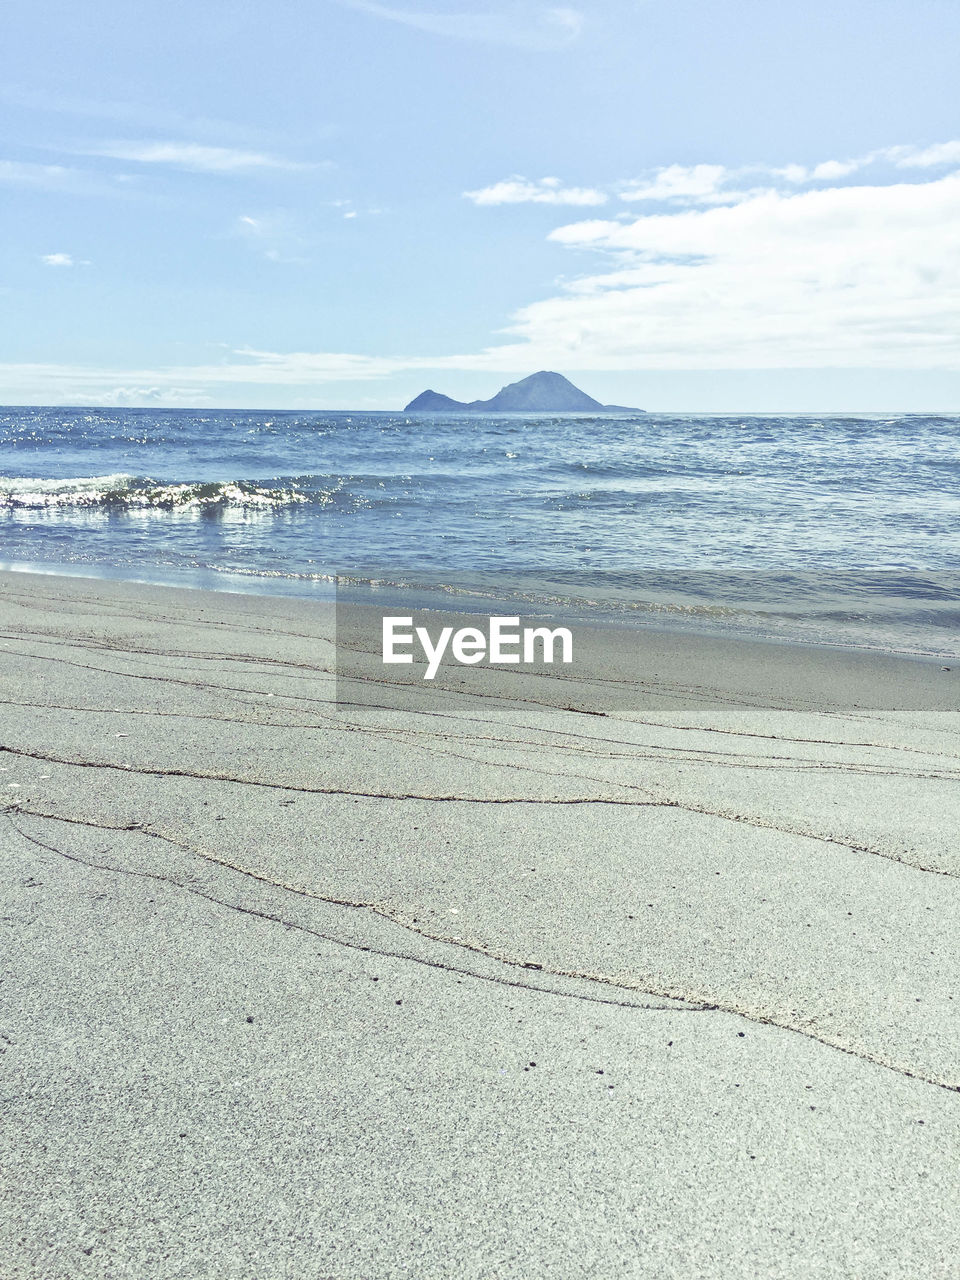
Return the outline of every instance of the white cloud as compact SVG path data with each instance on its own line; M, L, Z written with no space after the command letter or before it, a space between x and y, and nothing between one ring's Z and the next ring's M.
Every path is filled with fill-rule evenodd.
M665 204L673 207L739 203L780 187L834 182L855 172L882 154L877 153L852 160L827 160L810 168L796 163L781 166L749 165L732 168L716 163L674 164L653 169L644 177L620 186L618 197L625 202L644 202ZM483 188L462 193L479 205L501 205L533 202L560 205L600 205L608 202L608 194L597 188L563 188L558 178L545 178L535 181L516 176Z
M40 260L46 265L52 267L73 267L75 262L71 254L60 252L42 255Z
M540 203L554 205L590 206L604 204L608 197L602 192L593 188L563 187L559 179L549 177L533 181L517 176L477 190L464 192L463 196L480 206L527 203Z
M685 166L675 164L658 169L651 180L621 192L621 199L628 201L656 200L663 201L681 198L698 200L715 196L729 175L725 166L714 164L701 164Z
M768 170L771 174L793 183L824 182L836 181L868 167L886 164L899 168L920 168L943 167L960 163L960 140L951 140L924 147L909 145L900 145L877 149L859 156L842 160L833 159L821 162L811 167L795 164Z
M117 386L94 394L82 393L76 395L75 402L79 404L91 404L109 406L145 406L169 407L203 405L210 403L210 397L201 391L191 387L151 386L147 387L127 386Z
M773 177L779 177L790 183L797 184L805 182L809 177L809 171L805 166L795 163L791 163L779 168L774 168L766 171Z
M810 167L795 163L779 167L766 168L758 166L754 171L759 172L775 179L779 178L793 186L815 182L833 182L848 176L874 161L875 155L872 153L865 156L847 160L827 160Z
M562 295L528 306L519 315L513 330L534 349L556 351L570 367L627 368L898 367L960 368L960 174L930 182L838 187L790 194L767 191L735 205L648 215L629 222L593 220L557 228L550 238L569 247L598 249L610 257L611 269L578 281Z
M175 141L112 141L84 149L83 154L146 164L159 164L197 172L220 174L248 173L265 170L303 170L316 167L261 152Z
M830 160L815 165L810 171L809 178L815 181L834 181L850 175L863 166L866 160L855 159L846 161Z
M904 147L890 149L887 153L898 167L905 168L919 167L921 168L960 164L960 140L951 140L920 149Z
M495 43L542 50L560 49L579 38L583 23L582 15L577 9L529 3L518 0L501 8L479 11L457 8L448 11L399 9L377 3L373 0L339 0L346 6L383 19L441 36L484 43Z
M620 192L620 198L626 201L645 201L694 205L736 203L756 197L766 191L805 185L836 183L869 167L922 168L960 164L960 141L949 141L924 148L903 145L878 149L853 158L839 159L833 158L811 165L792 163L776 166L752 164L731 168L718 164L703 163L687 166L676 164L659 168Z
M797 163L775 166L756 164L730 168L723 165L704 163L688 166L675 164L654 170L648 177L629 186L619 193L623 201L645 201L694 205L736 203L755 197L766 190L779 189L784 183L794 187L807 184L835 182L852 174L877 159L882 153L872 153L866 156L845 160L830 159L809 167Z

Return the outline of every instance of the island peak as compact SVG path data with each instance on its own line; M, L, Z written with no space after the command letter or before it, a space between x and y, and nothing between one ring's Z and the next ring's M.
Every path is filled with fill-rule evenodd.
M621 406L604 405L575 386L566 377L556 372L543 370L505 386L490 399L470 402L460 402L431 389L423 392L405 406L405 412L499 413L504 412L549 413L640 413L645 411Z

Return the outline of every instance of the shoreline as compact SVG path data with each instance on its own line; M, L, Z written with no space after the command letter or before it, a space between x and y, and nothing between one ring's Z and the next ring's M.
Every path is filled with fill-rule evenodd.
M468 614L525 611L531 616L561 615L577 624L601 630L606 629L744 644L768 645L814 651L859 653L926 663L960 665L960 643L955 651L905 647L857 640L780 634L755 624L724 623L672 612L669 607L652 602L646 615L624 609L615 614L585 607L582 600L530 602L511 597L503 598L462 589L444 594L434 586L403 587L385 582L385 592L404 593L405 606L432 611ZM21 575L107 583L116 583L235 596L333 604L337 597L339 577L336 573L295 576L280 572L260 571L243 574L235 570L198 569L130 575L127 570L87 564L74 570L68 564L0 560L0 575ZM344 575L353 590L372 581L352 574Z

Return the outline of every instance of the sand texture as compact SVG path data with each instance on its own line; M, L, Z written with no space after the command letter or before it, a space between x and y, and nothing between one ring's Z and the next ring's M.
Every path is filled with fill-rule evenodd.
M649 633L596 632L586 676L518 675L494 688L478 673L448 673L434 690L411 688L402 710L376 696L334 704L332 609L322 604L23 574L0 574L0 1097L0 1275L5 1280L328 1280L885 1279L960 1277L960 673L937 662Z

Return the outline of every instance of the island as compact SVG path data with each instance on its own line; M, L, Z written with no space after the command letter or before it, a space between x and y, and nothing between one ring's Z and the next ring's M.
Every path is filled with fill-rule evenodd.
M576 387L564 376L555 372L541 371L503 387L492 399L469 402L461 402L428 388L405 406L404 412L429 413L490 413L513 412L542 413L611 413L634 414L646 411L617 405L604 405Z

